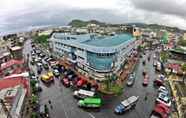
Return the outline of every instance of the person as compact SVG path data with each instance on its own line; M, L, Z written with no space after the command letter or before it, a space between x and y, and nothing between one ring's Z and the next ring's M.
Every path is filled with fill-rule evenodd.
M148 93L146 93L145 96L144 100L146 101L148 98Z
M51 100L48 100L48 103L51 104Z

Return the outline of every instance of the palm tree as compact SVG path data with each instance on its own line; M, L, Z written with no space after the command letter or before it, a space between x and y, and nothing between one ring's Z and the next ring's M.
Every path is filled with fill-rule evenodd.
M183 72L183 84L186 77L186 63L185 63L183 64L182 64L181 68Z

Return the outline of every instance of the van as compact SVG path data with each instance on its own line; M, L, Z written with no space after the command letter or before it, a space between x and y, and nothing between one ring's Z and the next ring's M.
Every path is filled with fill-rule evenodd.
M85 90L81 89L80 90L74 91L74 92L73 96L78 99L84 99L90 97L94 97L95 96L95 92Z

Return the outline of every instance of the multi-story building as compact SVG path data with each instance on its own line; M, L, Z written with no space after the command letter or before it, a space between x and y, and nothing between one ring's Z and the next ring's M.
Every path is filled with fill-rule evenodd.
M50 39L50 45L53 49L54 52L61 56L65 56L68 60L77 65L78 70L91 77L97 79L101 81L101 80L105 79L105 75L107 75L111 73L114 73L121 69L121 65L124 63L128 56L130 56L133 51L134 51L138 44L138 40L134 40L136 39L130 34L118 34L114 36L97 36L93 34L75 35L68 34L62 33L54 33Z
M14 118L18 118L22 117L21 112L23 108L24 104L24 101L26 97L26 88L25 90L22 86L18 85L17 86L8 88L5 88L0 91L0 101L1 99L0 108L0 117L3 118L7 118L9 117Z

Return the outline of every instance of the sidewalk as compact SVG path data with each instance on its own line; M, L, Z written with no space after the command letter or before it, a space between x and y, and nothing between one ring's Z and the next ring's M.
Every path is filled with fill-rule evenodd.
M125 79L126 79L131 72L133 72L134 68L135 68L137 63L138 63L139 59L140 58L132 57L128 59L128 62L124 67L122 71L122 72L117 74L119 78L117 82L120 86L122 83L122 86Z

